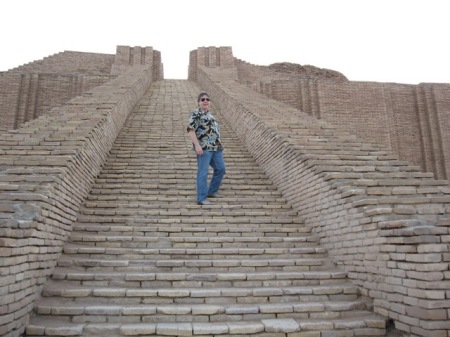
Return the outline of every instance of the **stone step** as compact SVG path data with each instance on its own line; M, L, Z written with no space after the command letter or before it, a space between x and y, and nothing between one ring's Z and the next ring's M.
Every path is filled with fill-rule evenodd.
M125 171L117 169L111 170L104 168L96 180L97 183L114 182L122 182L140 184L153 182L156 174L157 178L161 175L164 177L184 178L188 176L192 178L195 167L185 165L187 166L180 166L176 167L175 172L168 172L162 168L156 167L154 169L148 170ZM249 168L248 170L240 169L234 172L229 170L227 173L227 178L251 180L252 184L262 184L264 185L268 183L267 177L265 174L256 172L255 168Z
M68 255L75 254L80 257L101 257L107 260L113 258L118 258L130 260L140 260L144 259L148 260L189 259L193 260L204 259L212 259L216 260L229 259L278 259L314 257L323 257L327 256L327 252L322 246L314 246L294 248L196 248L135 248L131 247L127 248L115 247L99 247L84 245L67 243L63 249L63 253Z
M276 227L272 224L259 224L249 223L247 218L247 223L242 223L238 222L233 224L230 219L228 223L221 222L209 223L214 219L195 218L193 217L189 219L178 220L174 219L167 219L166 224L161 221L153 226L146 223L140 223L136 222L119 224L79 222L73 226L73 232L83 232L89 235L93 233L117 235L127 233L127 235L156 237L175 236L189 237L193 236L206 238L211 237L251 237L255 238L302 237L312 237L310 241L316 241L315 237L311 233L311 229L307 227L300 227L295 224L287 225L280 225Z
M232 212L228 213L224 211L203 206L187 212L174 210L169 212L154 212L152 217L139 214L132 216L126 213L122 215L119 211L115 214L78 214L78 224L97 226L98 227L104 226L107 227L112 225L149 226L154 226L158 227L160 231L173 232L191 232L193 231L211 233L247 233L251 232L270 233L265 227L271 225L273 229L272 233L282 233L283 228L295 226L295 220L281 216L271 218L248 212L246 216L240 212ZM191 216L187 216L186 213L191 213ZM302 223L297 226L303 226Z
M81 221L84 220L91 220L90 216L85 216L84 219L80 219L74 224L73 231L96 232L133 232L142 233L149 232L153 233L162 232L172 233L177 232L184 232L188 233L195 232L228 232L240 234L239 236L244 236L248 233L253 236L262 236L266 235L275 236L280 236L311 235L311 228L302 225L304 224L299 219L286 218L269 219L265 218L256 219L245 217L240 218L230 217L226 218L206 217L204 212L191 210L191 217L182 219L180 218L157 219L158 220L150 219L147 221L135 221L118 217L114 223L106 222Z
M343 281L346 277L346 273L332 268L325 271L285 272L271 271L273 272L262 272L246 273L242 272L236 273L193 273L157 272L153 273L149 272L133 273L129 272L121 273L123 272L79 271L61 268L57 268L52 275L52 280L70 281L74 284L85 285L90 285L112 287L141 287L146 288L161 287L166 288L215 287L264 287L282 286L325 285L332 284Z
M107 199L120 201L124 200L148 203L154 207L162 208L159 204L172 208L175 206L183 208L202 208L195 204L195 193L194 189L184 191L178 190L174 187L169 187L164 195L154 189L144 189L138 188L131 190L124 189L108 190L93 190L92 195L88 200L97 200L102 197ZM280 201L284 203L283 199L278 194L270 192L257 190L242 190L237 193L234 191L230 193L223 191L221 200L213 199L217 204L214 208L218 210L223 208L225 212L234 209L238 211L243 209L262 208L254 204L261 204L265 205L272 204L279 208ZM288 214L296 214L291 209ZM158 200L158 205L153 203Z
M69 298L81 305L85 302L106 303L134 304L138 303L153 304L227 304L240 304L295 303L333 301L357 301L359 297L359 292L357 287L347 282L325 285L318 285L290 287L267 287L239 288L235 287L227 288L186 288L182 289L164 288L133 288L81 286L73 285L69 281L65 283L50 281L42 292L42 296L48 298Z
M77 256L69 255L63 255L58 262L58 267L89 271L91 270L109 272L155 272L159 271L164 272L189 272L220 273L229 272L233 273L248 272L268 272L273 271L280 272L288 272L329 270L332 264L327 258L320 257L296 259L292 258L288 259L266 259L262 260L248 259L236 259L210 260L206 259L186 260L182 259L158 260L151 260L147 259L143 260L107 259L82 258Z
M140 212L148 210L160 210L160 212L166 212L174 209L187 211L188 207L184 209L171 200L168 200L166 206L162 201L158 205L152 204L150 200L140 202L132 201L128 203L118 203L109 201L108 203L91 201L85 202L82 210L83 214L89 214L96 211L108 211L112 209L117 209L123 212ZM279 214L296 216L296 212L289 207L280 203L251 204L246 204L238 203L238 198L229 198L223 197L219 200L213 198L209 198L212 202L219 203L215 209L227 209L226 203L233 206L228 208L235 213L240 212L264 212L259 215L267 214L266 213L271 211L274 217ZM185 203L189 203L194 200L194 196L190 196L189 198L184 197ZM179 203L182 198L177 198Z
M103 234L97 234L85 232L72 232L68 242L75 243L89 244L98 247L122 247L127 248L131 247L138 248L202 248L257 248L296 248L310 246L316 246L319 238L315 236L293 237L241 237L227 237L223 236L209 237L201 237L197 236L185 237L166 237L148 236L126 235L126 233L112 234L107 233Z
M168 196L165 192L163 195L162 191L169 190L178 194L169 194L171 197L170 201L174 202L179 201L172 195L189 196L195 196L195 186L193 186L189 189L178 189L177 186L181 183L176 183L164 186L160 184L157 186L152 185L150 189L142 186L137 186L133 188L127 188L117 187L109 189L103 188L93 188L91 192L92 196L101 195L115 195L120 196L127 195L128 198L139 198L137 197L156 195L162 198L161 200ZM229 189L225 187L220 191L224 197L233 198L234 203L240 202L244 203L248 203L252 201L255 203L259 201L252 199L248 199L254 197L269 201L284 200L280 195L278 191L272 190L266 190L255 188L245 188L243 187L239 189L235 188ZM180 201L186 201L182 197Z
M177 184L177 189L182 189L191 190L195 186L191 184L183 186L188 178L192 178L192 174L188 177L165 177L155 173L154 178L150 184L149 187L157 189L161 194L160 188L168 185L172 186ZM141 180L141 183L119 182L99 182L97 179L91 188L95 189L103 189L111 191L116 190L124 190L145 189L146 182ZM245 190L270 191L276 192L279 195L275 186L271 184L261 182L260 180L256 181L250 185L237 185L246 179L245 178L239 179L233 179L227 176L227 185L234 185L236 191Z
M179 303L171 305L167 304L123 304L118 300L116 304L99 303L97 299L59 304L56 298L48 298L40 301L36 308L36 312L43 317L50 316L55 318L67 316L71 316L71 322L84 323L107 322L109 317L118 316L124 317L124 321L131 322L140 322L155 323L163 321L188 322L214 322L241 321L282 317L286 318L309 319L333 319L349 317L353 315L368 314L365 302L349 301L331 301L292 303L235 304L228 303L204 304L191 304Z
M386 335L385 320L378 315L358 313L337 319L316 319L276 318L271 315L267 315L268 318L242 321L202 322L184 322L160 321L155 323L147 322L130 322L126 323L118 322L72 323L66 318L42 318L36 319L27 328L26 333L28 337L47 336L106 336L110 337L133 336L195 336L210 337L222 335L230 337L240 337L254 335L260 337L294 336L300 332L300 336L310 337L328 336L343 337L350 336L373 337Z
M167 223L171 220L173 224L180 223L184 223L188 213L193 217L197 217L203 214L205 219L204 224L209 226L208 221L210 217L212 226L220 221L219 216L222 220L230 220L231 223L241 222L243 217L252 223L267 223L270 221L275 225L282 223L288 223L287 216L292 216L298 212L279 209L273 210L269 208L262 208L258 210L252 209L243 209L238 205L220 203L210 199L215 204L211 205L196 205L194 197L187 202L191 202L194 207L186 209L181 208L174 205L166 208L156 207L150 204L146 205L141 205L135 209L125 209L97 208L88 209L84 208L79 215L80 222L87 222L86 219L90 222L112 222L109 217L114 216L114 218L121 217L135 219L148 219L149 224L152 220L156 223ZM273 217L268 217L269 213L273 214Z

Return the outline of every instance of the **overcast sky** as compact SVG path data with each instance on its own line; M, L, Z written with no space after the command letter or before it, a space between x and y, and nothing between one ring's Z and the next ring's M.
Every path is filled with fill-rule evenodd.
M225 0L219 1L172 0L0 0L0 37L1 41L0 72L67 50L74 51L115 54L117 45L151 47L161 52L164 68L165 78L187 79L189 52L199 47L216 46L231 46L235 57L256 65L267 65L278 62L288 62L330 69L343 73L349 80L406 83L416 84L422 82L450 83L450 17L450 1L446 0Z

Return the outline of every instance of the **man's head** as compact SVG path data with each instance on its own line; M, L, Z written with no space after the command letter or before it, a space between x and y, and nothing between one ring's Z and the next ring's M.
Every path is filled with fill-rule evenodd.
M205 92L201 92L198 96L198 106L203 109L201 110L208 111L210 102L209 94Z

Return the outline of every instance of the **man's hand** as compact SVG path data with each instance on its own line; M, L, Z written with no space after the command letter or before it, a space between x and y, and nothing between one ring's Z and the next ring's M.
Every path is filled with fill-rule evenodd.
M201 148L200 144L196 144L198 145L195 145L195 151L197 155L201 156L203 153L202 146Z

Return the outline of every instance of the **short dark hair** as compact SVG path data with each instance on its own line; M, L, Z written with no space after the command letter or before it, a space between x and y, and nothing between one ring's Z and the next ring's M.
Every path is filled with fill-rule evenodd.
M206 92L201 92L198 96L197 102L200 102L200 100L203 96L207 96L209 99L209 94Z

